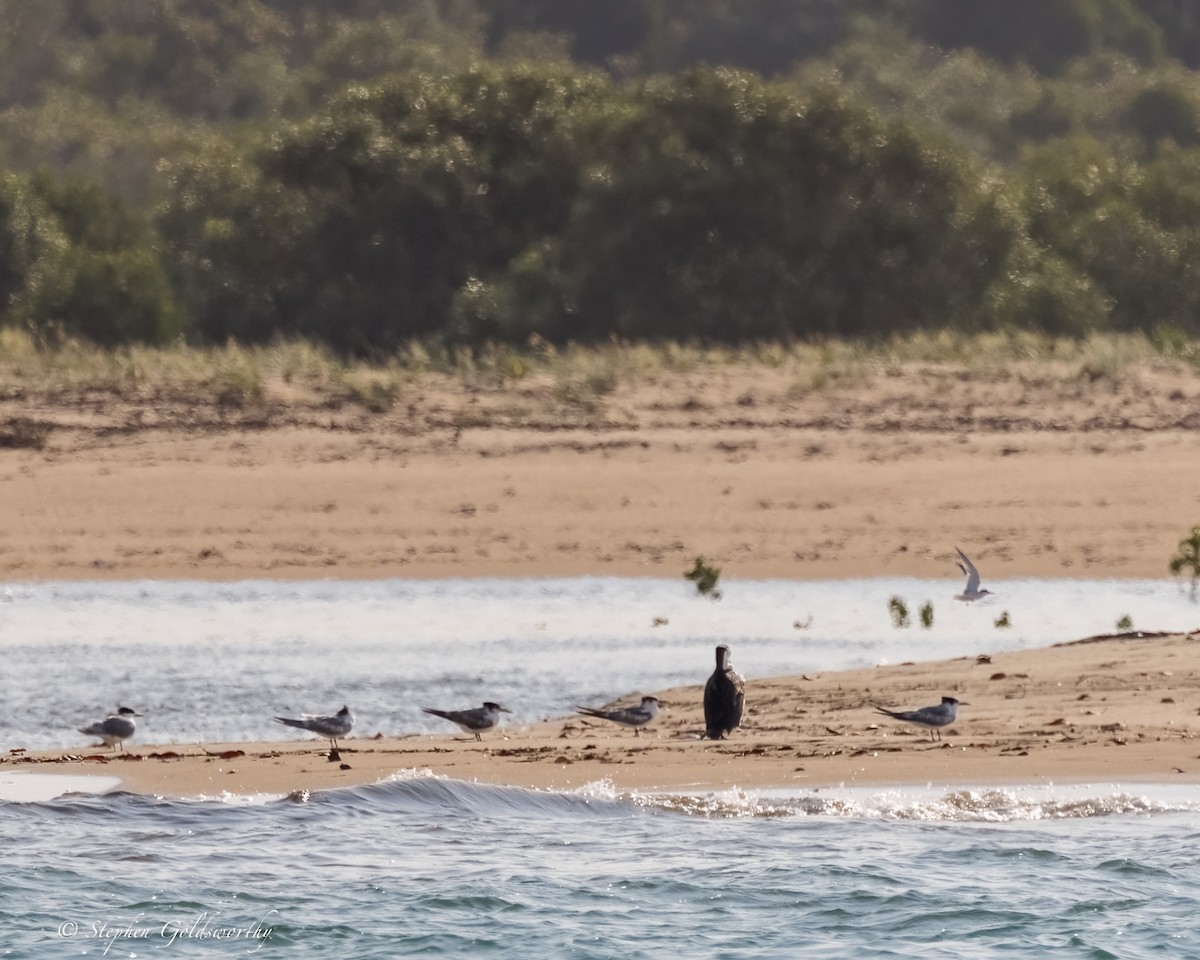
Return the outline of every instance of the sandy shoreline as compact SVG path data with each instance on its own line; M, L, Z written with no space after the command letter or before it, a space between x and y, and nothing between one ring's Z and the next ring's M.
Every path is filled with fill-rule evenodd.
M0 447L0 484L7 522L0 540L0 577L12 580L338 578L621 575L679 577L697 554L722 567L724 577L817 579L887 575L957 578L953 547L962 544L990 580L1017 577L1165 578L1178 542L1200 518L1198 385L1188 369L1145 367L1116 379L1049 378L1046 366L977 370L911 363L891 370L862 370L814 389L786 370L763 367L703 368L624 383L584 411L557 401L553 385L473 386L430 379L384 414L289 394L276 384L260 405L237 409L92 392L32 394L25 387L0 402L0 428L21 418L47 432L43 450Z
M42 450L0 445L0 484L7 522L0 538L0 580L653 576L679 579L699 554L732 579L818 579L906 575L962 582L953 560L956 544L970 552L988 582L1014 577L1165 578L1179 541L1200 518L1198 384L1187 368L1145 366L1116 378L1048 377L1046 367L978 369L910 364L854 372L818 387L769 366L700 368L628 381L587 407L565 407L549 384L467 385L430 379L381 414L271 384L261 404L231 410L160 396L19 389L0 399L0 427L22 420L47 431ZM386 731L350 741L342 765L327 763L317 743L132 746L139 759L65 760L62 752L4 756L0 770L120 775L129 789L172 795L280 792L374 782L399 770L414 769L487 782L568 789L605 778L621 789L799 788L890 782L1039 782L1084 779L1200 782L1194 640L1178 637L1082 644L968 660L755 681L744 728L729 742L700 743L698 689L660 691L670 708L647 737L567 718L498 733L479 744ZM942 745L873 714L871 704L922 707L947 693L968 703Z
M567 791L605 780L616 789L703 792L728 789L794 789L915 784L952 787L967 784L1043 785L1076 782L1200 783L1200 717L1197 710L1199 634L1154 637L1117 637L1010 653L751 681L744 726L726 741L698 741L702 720L699 686L658 691L668 708L641 737L604 722L571 717L491 732L479 743L457 736L362 736L346 741L338 762L327 760L328 745L313 740L195 745L129 745L128 758L93 749L10 753L0 764L0 772L117 776L133 792L180 797L273 794L371 784L403 771L425 771L454 779ZM959 721L935 743L922 731L874 714L875 703L907 709L936 702L944 694L963 700Z

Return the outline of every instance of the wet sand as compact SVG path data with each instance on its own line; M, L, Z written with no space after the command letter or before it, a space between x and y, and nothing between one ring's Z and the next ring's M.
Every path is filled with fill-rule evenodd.
M742 727L723 741L702 741L701 688L685 687L657 692L667 707L640 736L604 721L574 717L487 732L479 743L464 736L403 736L389 730L347 739L333 762L326 741L152 746L130 743L125 754L99 749L10 754L0 771L119 776L132 791L182 797L288 793L374 783L400 772L415 771L489 783L566 790L605 780L618 790L818 789L842 786L1103 783L1200 783L1199 634L1113 637L1020 652L753 681L747 685L747 709ZM876 714L875 705L904 709L936 703L945 694L963 701L958 721L933 740L927 731Z

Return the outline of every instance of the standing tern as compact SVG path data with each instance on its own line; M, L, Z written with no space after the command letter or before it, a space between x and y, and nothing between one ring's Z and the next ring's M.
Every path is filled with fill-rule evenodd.
M955 599L970 602L992 594L988 589L980 589L980 574L969 558L957 546L956 548L960 560L956 561L960 569L967 578L966 584L963 593L955 597Z
M640 728L653 720L657 716L660 704L657 698L653 696L643 696L640 705L610 710L605 710L587 707L576 707L577 712L586 716L595 717L633 728L635 736L640 736Z
M706 683L703 700L706 727L705 738L715 740L721 739L740 726L744 705L744 679L733 670L730 661L731 649L723 644L716 647L716 668Z
M338 750L337 739L346 737L351 731L354 721L350 709L344 705L334 716L325 716L302 714L300 718L274 717L276 722L316 733L330 740L331 746L331 755Z
M498 725L500 712L511 713L508 709L495 702L483 702L483 707L456 711L445 711L432 708L422 708L423 712L443 718L457 724L464 732L473 734L476 741L481 741L481 733Z
M894 719L924 727L930 731L930 739L933 740L936 732L937 740L941 740L940 728L951 724L956 720L957 712L960 701L953 697L943 696L940 704L909 711L893 711L876 706L876 712Z
M78 728L80 733L90 736L98 737L104 744L115 750L118 745L123 750L123 740L133 736L136 731L136 722L134 717L145 717L131 708L120 706L115 713L102 720L85 727Z

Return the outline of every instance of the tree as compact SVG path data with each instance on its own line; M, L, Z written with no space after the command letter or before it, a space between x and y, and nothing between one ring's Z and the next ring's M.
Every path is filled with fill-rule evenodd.
M594 150L570 223L547 253L552 269L563 279L561 294L517 309L535 331L551 339L594 339L609 336L727 340L825 335L884 335L897 330L980 316L986 290L1002 277L1018 225L996 197L978 187L978 178L963 154L900 123L889 123L830 89L816 89L801 97L740 72L696 70L678 78L659 78L629 88L622 97L597 109L581 136Z
M409 338L443 330L455 296L471 278L492 277L528 246L560 230L570 211L578 177L579 157L585 146L566 137L566 118L579 104L605 95L609 86L603 78L564 67L520 64L468 71L452 77L401 76L371 90L354 90L320 117L280 142L263 161L264 176L299 199L306 209L305 239L289 299L299 330L350 351L387 349Z

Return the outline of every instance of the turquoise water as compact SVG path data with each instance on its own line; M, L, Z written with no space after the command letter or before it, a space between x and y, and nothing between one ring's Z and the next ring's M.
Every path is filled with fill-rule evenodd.
M399 771L387 783L308 795L171 801L119 793L0 804L0 957L214 957L235 956L583 958L758 957L1200 957L1200 790L1152 785L1102 784L967 790L932 784L917 789L679 795L618 793L602 782L568 794L497 788ZM717 605L667 581L601 580L273 584L55 584L10 586L0 602L0 645L6 680L0 747L81 747L75 728L121 701L148 713L135 743L281 736L269 718L280 711L354 707L360 735L439 730L418 706L464 706L495 697L513 708L512 724L568 713L571 704L705 679L714 642L731 643L737 668L751 677L1038 646L1109 631L1123 614L1146 630L1194 628L1197 608L1171 583L1003 582L996 602L968 606L951 602L958 582L732 583ZM936 603L934 629L894 629L886 609L892 595ZM993 627L1006 610L1014 627Z
M770 798L731 794L705 798L614 795L601 786L576 794L538 793L415 776L368 787L251 803L166 801L123 794L28 804L0 803L5 867L0 883L0 925L8 957L177 956L622 958L703 957L1192 957L1200 955L1200 873L1196 800L1170 796L1154 799L1097 787L1060 800L1007 791Z

